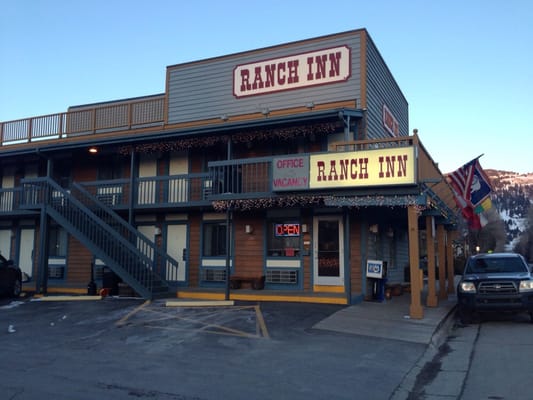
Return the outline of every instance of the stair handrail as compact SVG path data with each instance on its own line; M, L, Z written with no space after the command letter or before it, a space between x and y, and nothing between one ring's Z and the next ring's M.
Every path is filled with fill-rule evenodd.
M145 245L149 248L153 255L158 257L167 269L169 265L176 268L180 267L178 261L155 245L155 243L127 222L108 206L101 201L84 188L81 184L75 182L70 186L74 189L81 195L83 195L83 200L77 197L74 191L71 194L81 202L85 204L84 201L88 201L98 208L102 212L106 214L106 218L99 217L102 219L109 225L107 218L112 220L116 224L133 236L142 240ZM115 229L121 234L123 233L112 226Z
M26 203L31 198L31 205L37 205L49 209L53 209L59 216L64 217L53 205L52 197L55 195L57 200L64 206L70 204L80 211L94 223L104 230L108 234L118 241L121 247L128 250L128 254L138 260L144 266L144 270L139 270L135 272L143 274L143 279L140 279L139 275L133 275L132 271L119 264L117 259L110 253L105 252L103 257L111 261L122 271L151 292L156 279L163 283L168 287L168 283L163 279L159 275L154 268L154 259L150 259L147 255L119 232L106 223L67 190L58 185L55 181L48 177L41 177L37 178L28 178L21 181L24 194L22 203ZM67 221L82 235L83 235L97 247L101 250L106 250L92 240L87 234L80 231L76 228L73 222ZM35 186L37 185L45 190L44 192L35 192L34 188L25 189L31 185ZM132 237L137 237L140 232L134 230L136 234Z

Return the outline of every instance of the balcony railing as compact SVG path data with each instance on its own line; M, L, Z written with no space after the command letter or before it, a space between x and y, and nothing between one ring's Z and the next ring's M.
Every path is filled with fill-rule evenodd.
M209 197L211 193L211 180L208 173L193 173L191 174L137 178L134 192L130 190L131 184L129 179L123 179L102 181L84 182L79 182L87 191L108 206L115 208L127 208L131 205L137 208L170 207L180 207L209 204Z
M270 198L276 195L272 186L273 166L274 156L270 157L250 158L208 162L208 172L163 176L134 178L132 187L130 178L88 182L79 182L88 192L106 205L116 209L134 209L208 207L215 201L222 200ZM394 139L339 143L338 150L343 151L354 151L390 147L418 146L418 180L433 181L440 176L436 166L434 165L423 147L419 145L416 136ZM19 200L19 189L0 189L0 214L17 212ZM449 189L444 181L433 188L439 196L448 201Z
M119 102L91 107L78 107L67 112L35 117L0 123L0 145L4 146L38 141L64 138L82 135L92 135L116 131L129 130L164 125L164 96L154 96L149 98Z

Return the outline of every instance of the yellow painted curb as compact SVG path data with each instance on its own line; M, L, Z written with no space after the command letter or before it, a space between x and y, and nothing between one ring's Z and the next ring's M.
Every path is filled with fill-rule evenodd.
M187 301L167 301L165 305L168 307L201 307L224 306L233 306L235 302L231 300L227 301L205 301L207 300L199 301Z
M40 298L40 301L78 301L97 300L101 300L103 296L44 296Z
M241 294L233 292L229 295L231 300L252 301L292 302L312 303L323 304L330 304L347 305L348 303L345 297L312 296L295 296L273 295L249 294ZM177 297L181 299L193 299L216 300L224 300L226 296L222 293L196 292L178 292Z

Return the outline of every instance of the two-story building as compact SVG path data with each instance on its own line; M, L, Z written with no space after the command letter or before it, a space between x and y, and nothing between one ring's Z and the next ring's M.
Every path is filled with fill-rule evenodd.
M457 216L452 191L416 133L408 135L408 103L366 30L362 29L166 67L166 93L72 107L65 112L0 123L0 252L16 261L31 280L25 285L39 292L85 290L92 279L102 288L106 277L117 276L141 296L208 297L253 300L304 301L349 304L376 297L385 268L388 285L410 283L412 317L422 317L420 257L428 257L428 306L436 305L438 297L453 291L451 240Z

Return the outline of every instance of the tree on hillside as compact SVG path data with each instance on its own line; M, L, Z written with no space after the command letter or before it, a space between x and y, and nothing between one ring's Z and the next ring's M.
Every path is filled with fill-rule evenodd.
M528 214L525 231L521 234L518 242L515 246L513 250L523 255L530 263L533 262L533 208L530 204Z
M507 240L505 224L497 210L493 207L484 213L485 218L488 220L487 224L482 228L478 230L472 230L461 224L467 232L464 236L467 238L468 250L468 254L474 254L479 251L483 253L491 251L494 252L500 252L504 251Z

